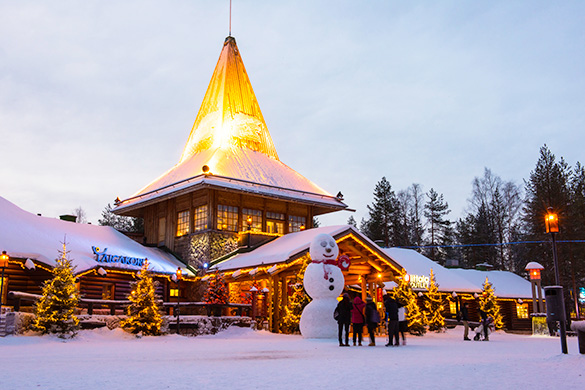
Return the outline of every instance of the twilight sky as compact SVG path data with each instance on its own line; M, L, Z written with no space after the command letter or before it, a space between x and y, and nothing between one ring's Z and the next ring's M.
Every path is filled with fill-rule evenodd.
M356 213L340 212L318 218L325 225L345 223L351 214L359 222L366 214L375 184L385 175L397 192L415 182L444 194L455 220L464 212L474 176L481 176L485 166L504 179L521 183L535 166L541 146L546 143L557 157L563 156L570 165L584 161L585 130L585 2L511 1L343 1L307 0L293 2L234 0L232 29L268 127L281 160L334 195L340 190ZM81 206L95 225L106 204L133 194L178 162L228 32L229 0L120 1L16 1L0 0L0 195L28 211L56 217Z

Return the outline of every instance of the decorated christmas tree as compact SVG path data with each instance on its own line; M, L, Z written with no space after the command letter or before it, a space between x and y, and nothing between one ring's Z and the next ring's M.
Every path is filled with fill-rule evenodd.
M403 305L405 305L406 311L406 318L408 322L408 332L414 335L421 336L426 333L425 318L417 303L417 295L413 292L407 279L407 274L404 269L398 280L398 286L394 289L395 299Z
M74 311L77 306L79 293L76 287L75 278L73 274L74 268L70 260L67 256L66 244L63 242L63 248L60 252L60 257L56 259L56 266L52 269L53 278L44 283L42 289L42 296L35 304L33 328L39 331L43 334L56 334L61 338L71 338L75 336L79 328L79 319L74 315Z
M489 282L487 276L483 286L483 290L482 294L479 299L479 306L481 310L485 312L494 320L494 324L496 329L500 329L504 326L503 321L499 306L497 302L497 298L494 293L495 290L490 282Z
M288 301L280 324L280 331L283 333L296 333L300 331L299 326L300 321L303 310L307 304L312 300L305 291L303 285L303 278L307 267L311 261L310 257L307 256L304 260L300 269L295 275L295 279L290 281L290 285L293 293L288 297Z
M207 289L204 295L204 302L215 305L219 305L228 304L229 294L223 275L217 272L209 279Z
M158 302L161 300L156 294L156 288L157 282L154 281L148 267L148 261L146 260L141 269L138 281L132 284L132 290L128 298L132 303L127 309L127 319L121 322L121 327L125 330L133 334L152 335L159 335L162 323L163 322Z
M425 301L425 313L429 331L442 332L444 331L445 325L444 317L442 313L444 309L442 299L440 294L438 291L438 285L432 270L431 268L429 286Z

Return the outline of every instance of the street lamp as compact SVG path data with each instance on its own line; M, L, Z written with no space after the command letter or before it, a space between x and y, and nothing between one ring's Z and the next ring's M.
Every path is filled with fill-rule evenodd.
M176 332L178 334L180 334L180 282L182 275L182 271L180 267L178 267L175 275L172 275L175 277L177 285L177 300L176 317L177 315Z
M544 311L542 298L541 277L541 270L545 268L540 264L536 262L529 262L524 269L529 272L530 278L532 291L533 307L533 313L543 313ZM538 292L538 300L537 297L537 290Z
M558 215L553 212L553 208L549 206L548 211L545 217L545 221L546 233L551 235L552 243L555 278L555 283L560 289L562 306L564 307L563 290L561 285L560 278L557 254L556 239L556 235L559 231L559 222ZM568 353L566 336L566 318L563 318L559 321L560 325L560 333L562 353L566 354Z
M4 271L5 269L8 265L9 256L7 255L6 251L2 251L2 253L0 256L0 266L2 269L1 277L0 282L0 316L2 312L2 304L4 289L5 280L4 279Z

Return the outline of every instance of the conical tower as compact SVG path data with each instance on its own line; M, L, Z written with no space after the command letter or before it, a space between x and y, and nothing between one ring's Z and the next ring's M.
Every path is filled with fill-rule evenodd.
M187 142L180 160L180 164L187 160L197 153L211 149L235 147L245 148L263 153L278 160L278 156L263 117L251 84L247 74L234 37L229 36L225 40L220 56Z

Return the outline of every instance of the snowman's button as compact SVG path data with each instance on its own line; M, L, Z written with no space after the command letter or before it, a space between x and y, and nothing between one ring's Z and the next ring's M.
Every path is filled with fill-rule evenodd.
M329 290L333 291L334 290L334 286L332 285L330 285L329 288Z
M329 282L332 283L334 282L334 278L329 278Z

